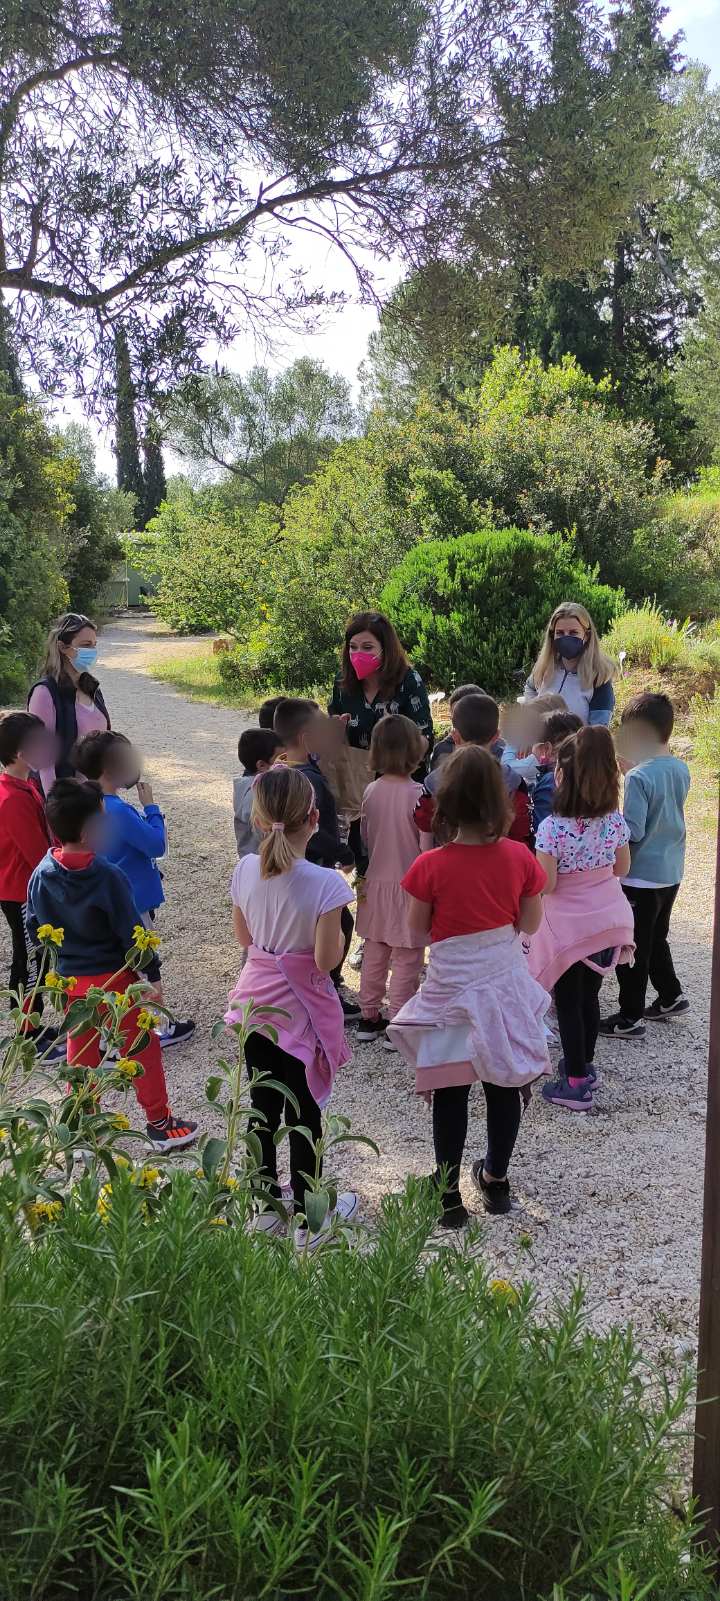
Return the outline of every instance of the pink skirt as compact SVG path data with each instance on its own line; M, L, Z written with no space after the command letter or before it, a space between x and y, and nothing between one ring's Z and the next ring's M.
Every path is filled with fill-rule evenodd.
M530 974L519 937L511 926L447 939L431 945L427 974L419 991L402 1007L388 1028L388 1035L414 1070L417 1092L481 1081L519 1089L551 1071L543 1020L551 999Z

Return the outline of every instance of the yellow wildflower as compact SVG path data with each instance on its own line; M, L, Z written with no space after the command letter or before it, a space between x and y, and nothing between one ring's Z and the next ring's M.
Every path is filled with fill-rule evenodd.
M152 1187L160 1177L160 1170L151 1166L145 1166L133 1175L135 1181L140 1189L147 1189Z
M204 1171L201 1167L194 1170L194 1176L197 1178L204 1179L205 1176Z
M34 1230L44 1224L52 1223L58 1220L62 1212L62 1201L51 1201L39 1200L27 1207L27 1217L30 1227Z
M215 1216L209 1220L209 1225L225 1227L227 1226L227 1218L220 1216Z
M64 979L64 987L67 992L72 991L77 987L78 981L77 977L73 976L69 976Z
M59 991L64 990L64 981L55 971L51 970L45 975L44 984L47 989Z
M138 1029L144 1032L150 1032L159 1024L159 1016L146 1008L142 1008L138 1013L137 1022Z
M114 1156L114 1160L117 1167L122 1168L130 1168L132 1165L128 1157L121 1153L116 1153Z
M97 1205L97 1211L103 1223L107 1223L110 1211L112 1191L112 1184L108 1182L102 1186L98 1196Z
M155 950L161 945L161 940L159 935L151 931L145 929L142 925L138 924L133 929L133 943L135 948L141 953L150 950Z
M51 924L47 923L42 925L38 928L38 938L41 943L46 944L53 944L58 947L62 945L64 938L64 928L54 928Z
M8 1131L5 1127L0 1127L0 1141L4 1140L8 1135Z
M116 1061L114 1071L127 1081L131 1081L143 1073L143 1066L138 1060L122 1057Z
M514 1286L508 1281L503 1279L493 1279L489 1285L490 1291L497 1300L504 1301L509 1304L516 1303L519 1299L518 1293Z
M112 1117L112 1128L118 1131L124 1131L130 1128L130 1121L124 1114L119 1113Z
M230 1176L225 1180L225 1187L232 1191L239 1189L239 1182L237 1178Z
M131 998L125 992L114 992L112 997L116 1005L120 1011L126 1011L129 1007L131 1003Z

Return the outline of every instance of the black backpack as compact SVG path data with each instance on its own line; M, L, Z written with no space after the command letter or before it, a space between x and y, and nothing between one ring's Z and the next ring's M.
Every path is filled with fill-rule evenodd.
M61 684L51 677L44 677L31 686L28 697L28 704L35 688L44 687L48 690L52 698L55 712L56 732L59 740L59 753L55 765L56 778L74 777L74 770L69 762L68 757L77 738L76 686ZM110 718L100 687L93 679L94 689L81 685L92 697L93 703L106 718L108 729L111 727Z

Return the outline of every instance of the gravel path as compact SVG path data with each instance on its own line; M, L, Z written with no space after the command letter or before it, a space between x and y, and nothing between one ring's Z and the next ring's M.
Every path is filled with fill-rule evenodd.
M697 826L692 831L688 871L674 918L674 951L694 1008L688 1025L655 1025L643 1046L602 1042L597 1053L601 1084L592 1116L581 1118L548 1109L536 1098L521 1130L512 1177L518 1205L510 1218L493 1220L482 1244L497 1274L507 1278L531 1277L543 1299L566 1292L580 1272L587 1282L591 1323L600 1330L622 1319L635 1323L650 1361L674 1365L693 1348L697 1311L713 857L712 833ZM194 642L170 639L149 619L128 619L107 627L101 638L100 671L114 726L134 736L146 753L148 771L169 820L170 850L166 868L167 906L161 915L167 1003L196 1017L199 1031L191 1045L170 1055L167 1062L173 1106L209 1124L203 1084L218 1052L208 1036L238 969L230 928L228 884L234 862L231 798L238 732L249 720L229 709L188 701L143 671L158 656L193 648ZM371 1134L382 1151L379 1161L360 1147L347 1147L341 1158L342 1182L359 1190L365 1215L371 1217L383 1193L401 1186L407 1173L425 1174L432 1166L429 1112L410 1089L410 1073L399 1058L365 1044L339 1078L333 1108L349 1115L356 1131ZM473 1096L468 1159L483 1152L483 1098ZM474 1205L468 1176L465 1200Z

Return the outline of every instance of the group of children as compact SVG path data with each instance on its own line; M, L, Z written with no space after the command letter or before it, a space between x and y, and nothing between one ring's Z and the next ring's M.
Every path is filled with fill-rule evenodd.
M289 1125L291 1207L304 1215L308 1172L318 1167L306 1141L317 1141L335 1073L350 1059L344 1028L354 1023L358 1043L376 1040L414 1068L416 1090L430 1102L443 1224L459 1228L468 1218L459 1186L471 1086L481 1082L487 1106L487 1153L472 1164L473 1181L488 1213L510 1210L508 1170L524 1108L536 1079L549 1105L587 1113L597 1085L596 1038L641 1039L649 1022L679 1017L690 1009L669 953L669 922L683 871L688 768L669 752L674 708L664 694L639 694L625 706L616 738L569 707L558 690L502 708L477 685L467 683L450 695L451 733L429 752L425 734L407 717L387 714L374 727L360 821L363 875L348 883L358 864L328 776L343 727L311 700L278 696L261 707L258 726L242 732L233 799L238 862L232 880L234 932L244 956L226 1018L234 1022L248 998L279 1009L274 1038L260 1029L247 1042L250 1093L267 1194L280 1197L275 1138L281 1121ZM111 730L85 735L71 755L76 777L57 780L44 805L32 776L46 765L45 725L30 713L10 713L0 720L0 901L12 938L11 988L30 993L41 925L64 928L58 970L77 979L76 998L98 984L123 993L135 976L124 964L138 923L148 930L164 897L157 861L167 849L166 823L141 775L141 758L130 740ZM193 1034L191 1019L153 1030L142 1052L137 1091L151 1144L158 1150L180 1149L196 1138L197 1124L170 1112L161 1051ZM97 1068L102 1044L93 1032L41 1030L44 1056ZM355 924L350 908L355 898L362 955L359 1003L341 984ZM601 1021L599 997L603 977L618 968L619 1008ZM563 1055L553 1077L547 1049L551 1000ZM271 1233L283 1226L276 1210L259 1204L253 1227ZM336 1199L340 1216L351 1218L358 1200L349 1192ZM163 1004L157 956L146 974ZM128 1042L137 1037L137 1007L122 1025ZM619 798L621 770L626 774L623 809ZM657 994L646 1004L649 979Z
M367 865L357 884L357 932L363 941L357 1043L374 1040L403 1056L415 1072L415 1089L431 1102L436 1168L431 1181L441 1187L443 1224L460 1228L468 1216L459 1187L471 1085L480 1080L486 1098L488 1139L485 1157L472 1163L473 1180L488 1213L507 1213L511 1204L508 1170L522 1114L536 1079L549 1105L587 1113L597 1086L595 1050L599 1033L622 1040L643 1038L647 1023L680 1017L689 1010L668 945L670 913L683 874L688 767L669 752L674 710L665 694L639 694L626 704L615 741L604 723L589 724L554 691L502 708L477 685L467 684L449 697L453 732L436 746L426 777L427 742L412 720L386 715L374 728L360 822ZM265 727L245 731L238 750L245 771L235 787L236 833L241 860L232 881L236 935L248 956L230 1003L231 1020L247 997L261 995L290 1014L276 1045L258 1035L251 1060L282 1083L310 1085L315 1074L315 1119L348 1052L338 1027L358 1014L339 986L351 928L350 857L323 767L333 739L332 723L313 701L279 698L261 709ZM257 1101L271 1182L278 1185L268 1099L259 1086ZM601 1021L599 997L603 978L617 970L620 1007ZM295 1207L303 1211L302 1135L291 1156ZM552 1003L562 1054L553 1076L548 1055ZM273 1231L282 1226L272 1211L258 1213L256 1227ZM620 810L620 772L626 773L624 805ZM658 993L646 1005L648 978Z

